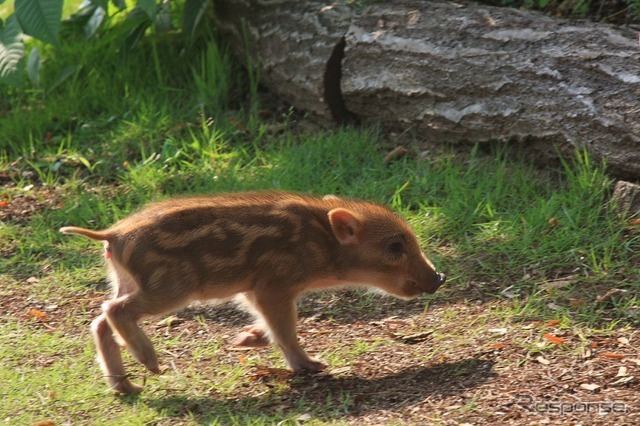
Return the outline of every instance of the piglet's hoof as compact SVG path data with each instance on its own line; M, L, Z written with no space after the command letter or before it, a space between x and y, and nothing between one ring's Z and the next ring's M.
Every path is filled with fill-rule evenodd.
M300 360L296 362L291 366L294 371L298 373L307 372L319 372L323 371L327 368L326 364L314 358L310 358L305 360Z
M270 342L265 333L263 329L255 326L248 326L244 327L244 331L239 334L234 340L233 344L237 346L249 347L253 347L255 348L268 346Z
M133 395L141 393L144 387L132 383L129 379L125 378L109 378L108 381L111 390L115 391L116 393L128 395Z
M151 363L147 363L143 362L143 363L147 368L149 371L157 375L161 375L163 373L162 372L157 362L157 360L155 360Z

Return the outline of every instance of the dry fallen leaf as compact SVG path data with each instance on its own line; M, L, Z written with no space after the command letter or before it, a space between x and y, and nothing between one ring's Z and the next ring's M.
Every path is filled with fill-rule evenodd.
M312 418L311 414L307 413L305 413L301 415L296 419L297 421L298 422L306 422L311 420Z
M625 345L629 345L629 340L625 337L621 337L616 340L621 344Z
M548 303L547 306L548 308L554 311L559 311L563 309L562 306L556 304L552 302L550 303Z
M329 373L331 375L338 375L344 373L350 372L352 369L352 367L350 366L343 366L345 367L341 367L330 370Z
M628 368L624 366L620 366L622 367L619 367L619 370L616 376L617 377L623 377L628 376Z
M0 208L4 208L10 205L11 203L10 201L6 200L2 201L0 201Z
M500 291L500 294L510 299L518 298L520 295L520 289L516 289L512 291L511 290L516 286L512 285Z
M613 359L621 359L625 358L625 355L617 353L611 352L603 352L601 355L606 358Z
M541 356L539 356L535 358L538 362L544 365L550 365L551 363L550 361Z
M559 319L555 319L557 320L551 320L546 323L546 325L551 326L555 326L561 323L561 320Z
M161 327L166 327L170 328L184 322L184 320L175 315L171 315L156 323L156 326Z
M28 316L33 317L33 318L42 322L46 322L48 320L47 317L46 313L39 310L34 309L30 309L27 313Z
M47 420L42 420L44 421L39 421L32 424L31 426L55 426L55 424L53 421Z
M587 390L592 391L594 391L601 387L599 386L601 385L593 384L581 384L580 387Z
M410 334L406 335L398 333L391 333L395 339L407 344L415 344L426 340L433 334L435 330L427 330L427 331Z
M567 339L560 337L547 333L546 332L543 336L543 338L552 343L557 344L562 344L567 342Z
M586 360L592 358L593 354L592 350L590 347L586 346L584 347L583 347L581 351L580 358Z
M549 292L557 289L561 289L576 284L575 276L571 275L566 277L545 282L540 287L544 290Z
M570 299L569 301L569 305L572 307L577 307L581 306L585 304L585 300L583 299Z
M395 161L396 161L402 158L407 155L410 151L406 148L402 146L398 146L389 152L385 157L383 161L385 165L388 165Z
M625 385L634 381L635 377L633 376L625 376L609 384L611 386L620 386Z
M619 297L623 295L627 292L626 290L614 288L608 291L604 294L596 298L596 302L599 303L604 303L612 301L615 298Z
M243 366L245 366L247 365L247 361L245 356L244 354L240 354L238 357L238 359L239 363Z
M506 348L505 347L509 345L506 343L495 343L488 348L490 349L494 349L494 350Z
M264 366L256 366L253 372L250 377L251 380L257 380L265 378L284 379L290 378L293 374L293 372L289 370L280 368L275 368Z

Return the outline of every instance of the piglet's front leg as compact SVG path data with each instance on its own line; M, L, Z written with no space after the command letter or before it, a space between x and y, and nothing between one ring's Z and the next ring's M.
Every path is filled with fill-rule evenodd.
M320 371L325 369L326 365L319 360L309 357L299 344L296 332L297 315L295 301L295 295L276 292L267 287L257 287L248 299L253 305L259 315L269 330L268 334L281 349L288 364L295 371ZM264 336L264 332L259 335Z

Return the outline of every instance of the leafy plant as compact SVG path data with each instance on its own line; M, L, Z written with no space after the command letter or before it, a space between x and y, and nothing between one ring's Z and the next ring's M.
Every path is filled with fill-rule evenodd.
M104 28L107 20L112 19L114 29L121 29L122 41L127 49L134 48L150 27L157 33L166 33L173 29L171 11L168 1L146 0L136 0L135 6L128 8L124 0L84 0L74 14L67 20L62 21L63 0L15 0L14 6L15 12L9 16L3 22L0 18L0 83L15 85L20 84L25 75L36 88L40 86L41 61L38 48L33 48L26 61L25 36L30 36L46 44L59 48L61 43L60 33L64 26L72 28L80 27L88 43L99 31ZM182 12L182 31L191 43L196 36L197 29L211 3L211 0L186 0ZM109 14L110 10L114 10L113 14ZM114 8L109 8L110 2Z

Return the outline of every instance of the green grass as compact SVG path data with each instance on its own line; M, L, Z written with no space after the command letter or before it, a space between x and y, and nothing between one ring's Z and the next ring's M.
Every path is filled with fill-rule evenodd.
M272 111L269 119L262 118L257 90L224 47L209 39L207 47L186 49L178 39L155 39L124 56L108 33L92 46L70 42L58 51L44 49L48 59L42 89L0 87L0 201L18 204L19 200L54 201L49 207L39 208L27 219L12 217L0 222L0 297L13 301L8 313L0 313L0 423L25 424L51 419L57 424L169 424L173 419L187 424L269 424L289 422L310 414L313 424L342 422L356 404L348 390L326 395L324 403L287 383L275 381L262 388L246 377L258 365L285 366L274 348L240 358L223 350L226 344L200 320L182 332L165 336L158 344L159 351L179 352L182 362L168 377L149 378L148 389L138 398L117 398L106 392L93 360L94 352L87 327L100 303L89 301L105 292L100 248L91 242L58 234L57 228L68 224L104 228L150 201L181 195L260 189L278 189L364 198L390 205L409 220L430 258L451 278L439 294L421 299L422 308L412 314L422 318L429 308L443 308L438 317L444 325L459 322L458 304L474 298L489 303L486 316L469 322L466 336L455 330L435 333L432 352L414 354L424 362L437 362L453 340L459 349L471 347L485 328L561 318L563 327L593 334L640 325L638 273L640 237L608 203L612 183L601 164L594 164L583 151L560 165L543 171L505 146L476 147L466 156L448 148L423 160L417 140L410 155L388 166L382 161L388 144L376 129L303 130L301 114L283 110ZM390 316L402 305L381 302L377 295L364 294L348 306L331 302L323 314L339 322L350 310L371 318ZM346 367L393 345L383 338L325 349L331 367ZM40 308L58 304L63 314L53 322L42 324L27 315L29 307ZM595 303L595 298L613 287L627 292L610 303ZM537 350L530 331L520 342L525 351ZM128 358L127 364L137 380L147 376ZM59 86L56 80L70 66L76 71ZM550 280L567 279L565 287L549 287ZM475 398L462 409L474 411ZM287 399L292 386L298 398ZM32 276L39 281L24 284Z

